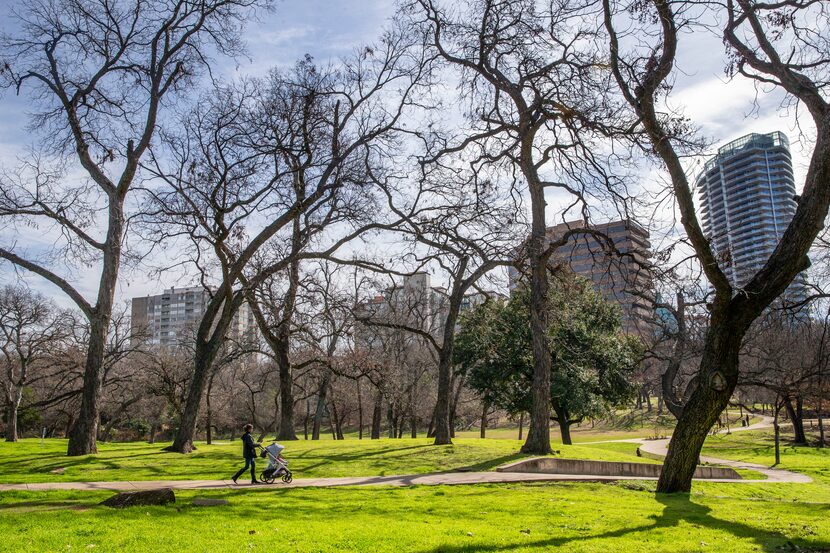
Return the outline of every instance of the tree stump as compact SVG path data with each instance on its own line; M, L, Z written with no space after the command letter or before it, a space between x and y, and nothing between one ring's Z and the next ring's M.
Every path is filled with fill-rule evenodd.
M170 503L175 503L176 499L172 488L163 488L159 489L133 492L122 492L102 502L101 505L116 508L122 508L135 506L164 505Z

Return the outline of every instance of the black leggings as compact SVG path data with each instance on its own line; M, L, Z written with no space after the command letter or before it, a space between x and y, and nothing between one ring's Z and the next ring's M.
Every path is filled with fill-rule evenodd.
M234 480L238 479L248 468L250 465L251 476L252 482L257 482L255 468L256 462L255 458L245 458L245 466L236 473L233 477Z

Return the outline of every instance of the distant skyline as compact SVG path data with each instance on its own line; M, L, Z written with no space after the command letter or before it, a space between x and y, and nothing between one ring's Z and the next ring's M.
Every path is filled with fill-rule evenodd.
M252 22L245 34L251 59L239 59L236 63L223 62L219 72L227 79L245 76L262 76L273 66L287 67L307 53L321 63L347 54L362 44L376 40L395 8L395 2L383 0L353 0L337 2L322 0L295 1L285 0L277 3L275 12L261 14L261 20ZM812 145L800 144L793 114L783 115L779 110L782 97L777 94L765 94L756 112L753 105L755 90L753 83L739 78L729 82L724 77L724 46L719 38L701 33L689 33L681 37L676 88L670 100L671 107L683 107L686 114L714 144L711 153L728 141L751 132L767 133L782 130L790 139L797 190L801 187ZM27 127L26 113L28 109L25 92L19 97L7 89L0 103L0 164L8 169L35 139ZM123 271L116 300L121 304L130 297L159 293L165 288L193 283L173 278L151 279L140 269ZM98 266L72 276L81 292L90 297L95 293L99 274ZM71 306L70 302L52 286L39 278L30 276L26 280L30 286L54 298L62 306ZM11 265L3 262L0 266L0 284L14 282L17 278ZM553 216L561 204L561 199L550 197L549 225L562 222ZM9 20L5 17L10 7L19 2L2 2L0 27L8 31ZM655 173L643 174L642 183L646 189L665 177ZM697 173L703 160L691 160L688 171L691 179ZM50 239L47 234L35 237L46 244ZM10 236L0 236L0 241L8 244Z

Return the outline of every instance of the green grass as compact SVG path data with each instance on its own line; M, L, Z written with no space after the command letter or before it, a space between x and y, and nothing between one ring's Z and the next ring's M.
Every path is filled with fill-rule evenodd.
M692 495L655 496L652 483L633 482L616 485L582 483L382 488L286 489L248 491L180 492L175 506L114 510L94 505L109 494L96 492L0 493L0 550L9 552L106 551L155 552L178 551L221 552L268 550L311 552L384 551L433 553L492 552L525 552L556 549L579 552L641 551L645 552L694 551L732 552L825 551L830 549L830 521L827 504L802 504L773 499L749 500L731 493L747 486L725 485ZM217 507L193 507L192 497L226 498L231 504Z
M177 551L224 552L271 550L307 552L383 551L428 553L523 552L557 549L578 552L671 552L680 551L745 552L830 551L830 458L825 450L786 447L782 465L814 476L813 484L733 484L695 483L692 494L655 495L655 482L502 484L498 485L341 488L267 488L177 492L176 505L115 510L96 505L112 492L0 492L0 552L128 551L137 553ZM287 452L304 476L411 473L463 467L489 468L516 456L516 440L458 440L458 444L444 448L428 447L427 440L291 442ZM216 463L236 467L239 444L201 446L196 454L184 456L159 452L159 447L142 444L103 444L98 459L66 459L63 441L47 441L43 448L35 440L0 445L0 476L15 481L26 475L25 465L34 463L38 470L75 461L60 478L114 480L116 476L162 478L211 475ZM771 444L767 432L751 432L708 438L704 454L771 464ZM562 456L649 461L635 456L636 444L612 443L590 446L556 446ZM193 497L225 498L229 506L194 507Z
M16 483L78 481L228 479L241 465L241 442L207 445L200 442L196 451L188 455L183 455L161 451L165 444L123 443L101 443L98 456L65 457L66 441L57 439L44 441L32 439L13 443L0 442L0 483ZM456 439L454 445L435 447L427 438L409 439L401 439L285 442L286 448L284 455L290 462L296 478L414 474L464 469L479 471L494 470L497 466L525 457L519 453L520 443L514 440ZM598 444L594 446L576 445L570 446L554 445L560 458L615 461L650 462L635 455L636 444ZM53 474L49 471L64 468L63 474Z

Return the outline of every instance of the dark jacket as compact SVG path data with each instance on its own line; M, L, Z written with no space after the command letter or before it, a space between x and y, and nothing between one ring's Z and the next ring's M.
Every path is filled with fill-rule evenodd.
M255 459L257 455L256 450L255 443L253 438L250 433L246 433L242 436L243 448L243 458L248 459Z

